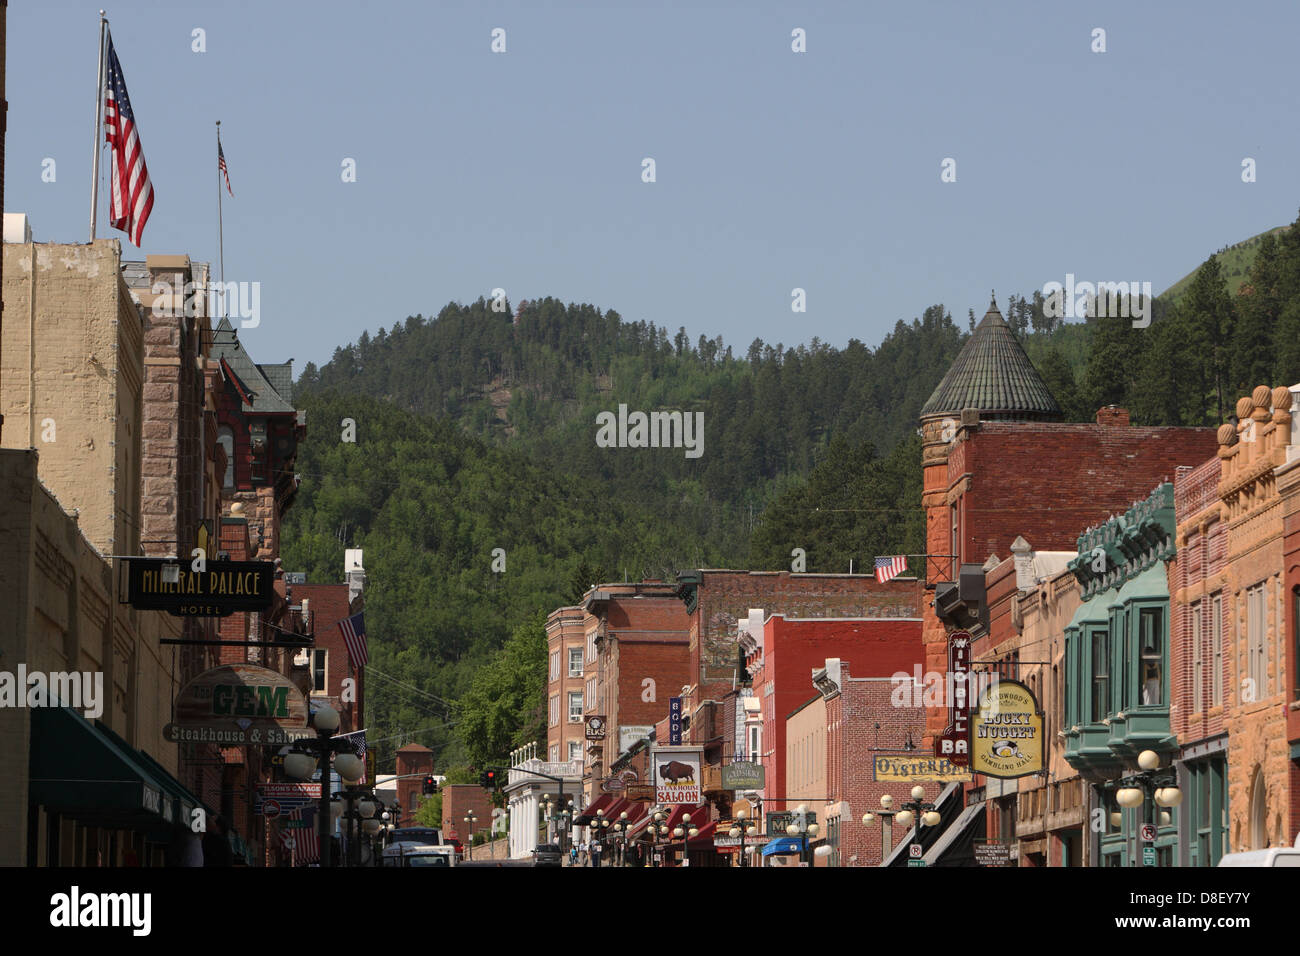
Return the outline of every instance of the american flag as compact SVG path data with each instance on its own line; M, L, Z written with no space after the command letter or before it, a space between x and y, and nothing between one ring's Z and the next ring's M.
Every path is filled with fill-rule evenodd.
M883 583L888 581L907 570L907 563L906 556L875 557L875 574L878 582Z
M363 772L358 785L363 785L367 783L365 768L366 748L366 733L365 729L340 736L340 738L348 740L356 752L356 756L362 760Z
M316 826L317 807L295 809L286 815L284 821L306 821L308 826L292 828L282 825L280 829L281 846L285 846L292 838L293 846L291 852L294 865L306 864L319 861L320 853L320 841Z
M366 665L368 660L367 639L364 626L363 613L359 613L353 616L339 621L338 625L344 638L350 660L355 668L359 670Z
M106 140L111 146L112 159L110 220L112 227L126 232L132 243L140 247L143 230L153 207L154 194L143 155L142 147L121 68L109 33L105 115Z
M218 163L220 172L223 174L228 192L233 197L233 192L231 189L226 163L220 141L218 141Z

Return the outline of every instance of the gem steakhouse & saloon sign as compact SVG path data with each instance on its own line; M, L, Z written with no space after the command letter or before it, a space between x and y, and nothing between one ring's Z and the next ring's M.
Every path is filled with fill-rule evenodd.
M244 562L207 560L203 571L194 571L190 562L161 559L133 559L128 559L128 604L140 610L163 610L174 616L226 616L237 611L259 611L270 607L274 599L274 564L270 562Z
M226 746L258 745L279 746L303 737L315 736L315 732L307 727L307 706L303 694L282 674L259 666L241 663L221 666L201 673L184 686L177 697L175 708L176 720L164 727L164 737L171 742L213 743Z

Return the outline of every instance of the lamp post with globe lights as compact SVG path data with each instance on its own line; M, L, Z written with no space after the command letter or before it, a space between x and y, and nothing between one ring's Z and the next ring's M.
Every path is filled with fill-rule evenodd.
M692 816L689 812L683 815L681 824L674 828L673 833L674 838L683 839L683 849L684 859L683 866L689 867L689 839L698 836L699 830L692 823Z
M892 850L892 830L897 811L893 811L894 797L889 794L882 794L880 798L881 809L874 813L868 812L863 815L862 822L866 827L870 827L878 817L881 821L882 835L882 853L881 858L882 862Z
M1114 791L1115 802L1124 809L1140 809L1139 825L1145 824L1149 815L1146 809L1149 799L1155 807L1161 808L1158 819L1151 822L1156 829L1172 817L1164 810L1176 808L1182 803L1183 794L1177 786L1176 772L1171 768L1161 768L1159 754L1151 750L1143 750L1137 758L1139 770L1106 785ZM1122 811L1111 815L1112 824L1122 824ZM1152 866L1156 865L1157 856L1153 845Z
M737 809L734 815L734 823L728 832L731 837L740 839L740 866L745 868L746 864L747 837L750 830L754 829L757 825L755 821L747 819L747 812L743 809Z
M319 770L321 787L318 821L322 867L335 863L331 850L330 833L332 824L343 812L342 800L331 800L329 771L331 762L345 785L352 786L359 782L364 772L364 763L353 751L353 745L347 739L334 736L339 727L340 719L338 712L327 704L321 704L311 716L311 723L317 734L316 738L305 738L295 742L292 751L285 756L284 768L286 775L296 780L309 780L314 770Z
M801 838L799 858L800 863L808 863L807 854L808 836L816 838L820 829L814 818L814 822L809 822L809 813L805 804L801 804L795 810L791 823L787 825L786 832L788 836Z
M910 792L911 800L902 803L901 808L893 814L893 821L905 828L911 826L915 822L917 827L914 839L919 844L921 826L936 827L941 823L942 818L935 805L924 800L925 792L924 787L918 784ZM884 800L882 796L882 819L886 816L887 810L883 808ZM865 824L869 814L863 817Z

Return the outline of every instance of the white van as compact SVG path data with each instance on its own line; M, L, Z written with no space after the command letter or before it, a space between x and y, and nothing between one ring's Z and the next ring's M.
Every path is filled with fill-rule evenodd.
M451 845L433 845L402 842L393 844L384 849L381 865L385 867L437 867L448 868L456 865L456 856L455 847Z
M1218 863L1218 867L1259 867L1282 868L1300 868L1300 848L1275 847L1266 849L1225 854Z

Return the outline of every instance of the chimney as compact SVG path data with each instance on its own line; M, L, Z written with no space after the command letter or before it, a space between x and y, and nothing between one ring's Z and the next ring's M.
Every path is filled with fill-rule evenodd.
M363 553L362 549L345 549L345 576L349 589L348 599L350 605L362 592L367 579L362 565Z
M1130 423L1129 410L1113 405L1109 405L1099 409L1096 414L1096 423L1099 425L1117 427L1128 427Z

